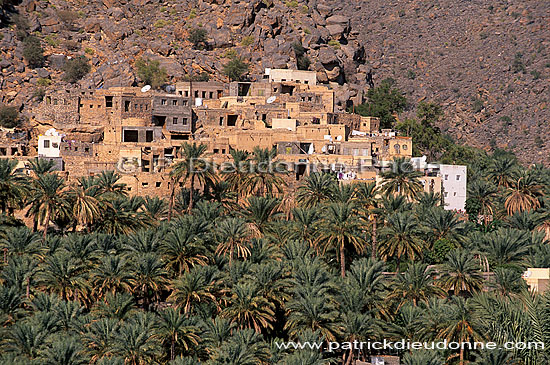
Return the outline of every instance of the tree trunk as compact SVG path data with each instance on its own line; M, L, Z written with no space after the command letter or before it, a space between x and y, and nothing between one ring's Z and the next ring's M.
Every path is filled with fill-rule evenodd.
M46 215L45 221L45 225L43 235L43 240L46 241L48 227L50 222L51 210L52 209L48 209Z
M171 360L174 361L175 359L175 341L173 337L172 336L171 343Z
M460 352L460 359L459 364L462 365L464 364L464 349L461 343Z
M372 232L371 243L372 247L371 248L371 255L373 260L377 258L377 217L374 213L373 215Z
M344 277L345 277L345 256L344 247L345 249L344 241L342 241L340 247L340 252L341 270L341 276Z
M174 198L176 186L176 182L174 178L171 179L172 184L170 194L169 203L169 207L168 216L167 220L170 221L172 217L173 212Z
M190 191L190 197L188 210L190 213L193 207L193 203L194 187L195 178L193 174L191 178Z

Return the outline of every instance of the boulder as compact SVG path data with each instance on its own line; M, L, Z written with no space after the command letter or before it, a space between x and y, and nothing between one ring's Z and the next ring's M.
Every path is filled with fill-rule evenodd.
M66 60L66 56L62 54L53 54L49 56L49 62L51 67L57 70L62 70L64 67Z
M42 78L48 78L50 77L50 73L47 69L43 68L37 68L36 71L39 77Z

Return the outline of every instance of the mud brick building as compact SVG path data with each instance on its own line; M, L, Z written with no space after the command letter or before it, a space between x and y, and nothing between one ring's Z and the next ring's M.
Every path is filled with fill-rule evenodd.
M37 121L54 129L50 136L40 135L37 143L44 158L59 158L69 180L96 174L104 170L118 170L133 195L167 195L170 189L169 173L171 164L178 159L182 143L186 141L206 144L211 158L217 163L228 161L232 149L252 151L256 148L275 148L281 161L285 162L291 173L287 179L298 180L313 171L331 171L350 180L361 180L375 181L378 173L396 157L412 157L412 140L408 137L402 137L390 130L381 130L378 119L334 111L335 93L328 85L317 84L316 72L268 69L265 75L255 82L179 82L165 91L142 89L134 87L115 87L95 90L85 89L49 90L37 111ZM21 147L21 155L30 153ZM47 153L43 145L48 140Z

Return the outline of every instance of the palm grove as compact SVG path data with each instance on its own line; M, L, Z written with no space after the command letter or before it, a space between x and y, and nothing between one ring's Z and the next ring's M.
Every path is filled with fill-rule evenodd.
M468 164L467 216L462 217L443 209L441 195L426 193L408 160L396 159L379 186L372 183L340 184L331 173L312 173L295 190L285 187L284 171L276 167L274 150L231 151L231 163L216 169L210 162L204 145L184 143L179 161L172 166L170 195L166 198L130 196L118 173L111 171L69 182L52 170L52 164L44 160L30 160L30 176L16 171L17 161L0 158L0 322L0 362L12 364L198 364L350 364L377 351L327 351L283 349L276 345L284 341L361 341L385 339L513 342L550 342L550 294L529 292L520 274L528 267L550 267L550 171L540 166L522 167L510 153L498 150L491 154L455 144L434 126L442 114L438 105L427 103L418 106L417 120L396 121L394 117L407 103L390 80L369 92L369 101L356 111L380 117L384 124L413 137L415 153L430 154L431 160ZM518 349L511 351L395 351L405 364L541 364L550 362L548 350ZM29 228L14 216L21 212L28 218Z

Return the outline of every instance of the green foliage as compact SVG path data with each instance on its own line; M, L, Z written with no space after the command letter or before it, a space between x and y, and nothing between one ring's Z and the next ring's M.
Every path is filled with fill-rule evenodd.
M30 67L35 68L42 67L45 61L43 53L44 51L41 46L39 39L34 36L30 35L30 36L26 37L23 43L23 55L26 60L29 64Z
M196 18L197 14L197 10L194 8L192 9L191 10L189 15L189 19L193 19Z
M93 55L95 53L94 49L88 47L87 46L84 50L85 53L89 55Z
M523 61L523 54L519 52L515 55L512 65L512 71L515 73L520 73L518 72L525 73L526 69L525 65Z
M412 70L407 70L407 78L412 79L410 80L414 80L416 77L416 73Z
M298 70L308 70L311 63L310 59L308 58L306 54L306 50L301 43L297 42L292 45L296 56L297 66Z
M40 87L36 89L35 89L33 93L33 98L34 98L38 101L42 101L45 96L46 92L45 92L44 88Z
M152 60L139 58L136 62L137 74L144 84L150 85L154 88L159 88L165 84L167 80L167 75L166 70L162 67L160 67L160 62L157 60Z
M253 44L254 42L254 37L252 36L245 36L247 37L243 37L241 41L241 46L245 46L246 47Z
M16 107L4 105L0 105L0 126L7 128L12 128L16 127L19 123L19 112Z
M209 74L205 72L201 72L200 74L186 75L183 78L184 81L203 82L209 81L210 80L210 76Z
M234 57L227 63L224 66L223 72L225 76L227 76L230 80L235 81L240 81L243 76L249 69L249 65L243 61L240 57Z
M51 79L43 78L39 78L37 81L37 85L43 87L45 87L51 85L52 82Z
M206 46L207 40L207 32L205 29L201 28L195 28L189 31L188 41L192 43L194 49L202 49Z
M367 96L368 98L368 103L355 106L355 112L359 115L376 117L380 118L380 122L381 128L391 128L395 125L396 119L394 115L403 111L407 105L407 101L400 90L395 85L395 81L392 79L384 79L379 86L368 90Z
M87 58L83 56L80 56L67 61L64 67L64 71L65 73L63 77L64 80L69 82L74 83L80 80L90 72L91 68Z
M295 0L287 0L285 3L286 6L292 8L297 8L298 6L298 2Z
M436 264L440 264L444 262L446 257L450 252L457 247L450 241L446 239L440 239L435 241L431 250L427 252L426 257L429 263Z
M54 34L48 34L44 39L49 46L55 47L59 46L60 42Z
M329 40L328 43L328 45L337 49L339 49L341 46L340 42L337 40Z

